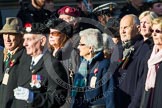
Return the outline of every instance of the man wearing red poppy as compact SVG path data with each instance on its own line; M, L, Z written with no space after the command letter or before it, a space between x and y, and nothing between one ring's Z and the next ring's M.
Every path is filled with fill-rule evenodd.
M24 46L26 50L26 54L29 55L27 58L23 58L21 63L21 66L18 71L19 75L17 78L17 87L14 88L14 98L15 96L14 104L14 108L58 108L65 103L68 89L65 85L69 84L67 82L67 74L65 69L61 63L57 59L53 57L49 51L47 49L47 36L49 33L49 28L47 28L44 24L40 23L27 23L29 24L25 24L24 30L24 34L23 39L24 39L23 46ZM61 82L63 84L60 84L60 80Z
M21 28L22 28L22 24L21 20L15 17L10 17L6 18L6 23L0 31L0 34L2 34L4 42L4 49L1 51L0 52L0 89L0 108L10 108L12 107L12 103L14 99L13 89L16 87L16 83L17 71L18 67L20 64L22 55L26 54L25 53L25 51L22 45L23 43L23 36Z

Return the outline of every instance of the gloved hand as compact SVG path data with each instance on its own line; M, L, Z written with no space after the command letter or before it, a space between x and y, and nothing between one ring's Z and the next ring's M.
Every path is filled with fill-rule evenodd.
M14 95L16 99L20 100L24 100L28 102L28 103L32 103L33 102L34 94L34 93L29 90L29 89L21 87L18 87L14 89Z

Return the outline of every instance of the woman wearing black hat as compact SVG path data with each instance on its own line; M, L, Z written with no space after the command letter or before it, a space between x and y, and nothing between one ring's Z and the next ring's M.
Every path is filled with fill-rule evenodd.
M53 56L62 62L63 66L65 67L66 71L69 76L68 77L68 81L71 86L73 82L73 78L74 74L77 70L79 66L80 62L80 57L78 51L73 45L73 40L72 42L71 38L73 31L72 26L68 23L61 19L53 19L48 21L47 25L50 29L50 34L48 39L49 41L49 48L51 51ZM69 106L67 106L71 103L68 101L70 97L70 93L66 101L66 104L61 108L69 108ZM69 90L69 94L71 91L70 92L70 87Z
M49 41L49 46L52 51L52 55L59 59L61 59L58 54L59 50L63 47L68 39L69 38L65 35L67 34L62 33L59 31L55 29L52 29L50 30L51 32L48 39Z

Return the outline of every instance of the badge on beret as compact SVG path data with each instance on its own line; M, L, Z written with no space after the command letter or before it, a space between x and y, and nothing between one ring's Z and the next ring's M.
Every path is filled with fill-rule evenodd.
M40 75L32 75L32 79L30 84L33 89L33 87L40 88L41 86L42 76Z
M68 9L67 7L65 10L65 13L69 13L70 11L69 7Z
M32 30L32 24L28 23L27 24L26 22L25 27L26 32L31 32Z
M73 7L67 6L66 6L62 7L62 8L58 10L58 13L59 15L64 14L69 15L75 17L79 17L80 15L80 11L77 9Z

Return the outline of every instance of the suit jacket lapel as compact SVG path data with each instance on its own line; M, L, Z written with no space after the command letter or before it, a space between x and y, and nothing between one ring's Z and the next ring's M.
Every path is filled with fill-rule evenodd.
M20 72L20 76L21 76L19 80L18 85L22 86L21 85L29 84L29 83L31 80L32 74L36 74L43 68L44 62L44 57L41 58L38 62L33 68L34 69L30 70L30 65L32 60L31 56L29 59L31 60L26 61L25 64L22 65L24 65L23 68L22 72Z
M13 65L13 66L19 64L20 62L20 57L22 56L23 52L23 50L19 50L16 54L15 53L9 62L12 62L12 60L14 64ZM12 66L10 66L8 67L12 69Z
M44 64L43 56L33 68L32 71L31 69L32 74L37 74L35 73L39 72L39 69L40 71L43 67L43 62Z
M41 70L44 66L45 65L44 62L47 58L47 57L51 55L47 50L46 52L38 62L33 68L32 70L32 74L36 74L36 73L40 71L38 70Z
M20 86L25 84L29 82L28 81L32 80L31 79L31 77L30 64L32 59L31 58L31 57L25 54L24 54L22 58L23 58L23 59L20 64L21 68L22 69L19 69L18 85Z

